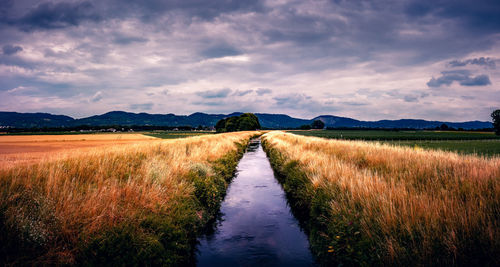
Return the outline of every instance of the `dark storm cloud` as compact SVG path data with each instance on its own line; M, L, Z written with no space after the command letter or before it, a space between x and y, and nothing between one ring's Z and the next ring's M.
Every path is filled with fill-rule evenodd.
M238 101L245 102L257 99L255 111L296 113L311 116L335 111L334 103L359 114L350 115L373 120L390 101L395 107L386 113L395 117L410 114L407 107L428 96L423 87L439 87L456 84L464 86L489 85L498 79L494 61L499 58L500 1L494 0L450 0L422 1L418 0L342 1L290 0L286 1L174 0L147 0L141 1L119 0L100 1L96 0L0 0L0 48L0 94L13 88L36 88L15 91L16 95L36 96L36 105L48 109L46 100L61 98L84 103L83 107L70 107L76 110L96 110L103 107L153 110L160 113L165 112L191 113L198 111L219 111L241 106ZM429 114L446 106L436 92L447 91L426 89L433 94L427 98ZM469 101L471 106L489 106L498 99L490 91ZM461 95L475 95L474 90L490 90L488 86L455 93L458 102ZM472 69L465 72L440 72L444 67ZM160 98L163 88L171 88L170 97ZM0 107L9 107L13 101L2 99ZM186 99L173 99L177 92L182 92ZM481 67L490 72L475 73ZM321 97L329 91L334 97ZM99 88L100 94L88 88ZM401 88L396 94L390 88ZM447 114L463 114L449 110ZM355 91L364 87L375 89ZM429 80L432 74L439 75Z
M200 106L225 106L226 104L227 103L223 103L215 101L193 101L192 104Z
M280 95L272 98L275 101L276 105L285 108L315 108L315 106L319 106L319 103L310 96L305 94L288 94L284 95Z
M136 104L132 104L128 107L133 110L151 110L153 108L154 104L150 102L146 103Z
M256 90L256 93L260 96L267 94L271 94L272 92L272 90L265 88L260 88Z
M404 101L407 102L418 102L419 97L415 95L407 95L405 96L404 97Z
M238 96L244 96L253 92L255 91L253 90L249 89L251 90L236 90L233 94L233 95Z
M453 0L429 1L412 0L407 2L405 11L409 16L418 17L432 16L458 20L462 26L464 26L482 31L492 31L497 32L498 28L500 28L500 6L500 2L495 0L483 0L479 1L459 0L451 1Z
M23 30L46 29L52 29L63 28L71 26L76 26L85 21L92 21L96 22L102 19L99 14L97 14L92 3L87 1L72 3L68 2L52 3L48 2L37 5L21 17L8 20L9 24L19 25Z
M349 106L364 106L369 105L369 103L356 101L343 101L339 103L341 104Z
M420 99L424 98L429 96L429 93L422 91L417 90L409 92L401 92L401 90L395 89L394 90L390 90L386 92L379 92L379 97L383 97L384 95L389 96L393 98L402 100L409 103L414 102L419 102ZM375 96L377 95L373 92L372 92L371 96ZM368 94L366 95L370 95L370 91L369 88L367 92ZM358 94L360 94L360 90L358 90Z
M277 96L273 98L278 106L293 107L297 106L305 102L308 102L312 100L312 97L304 94L290 94L286 95L283 95Z
M408 3L405 9L405 13L410 16L413 17L421 17L426 15L430 13L433 8L429 5L428 4L421 1L415 1L417 2L412 2Z
M467 78L462 81L458 82L461 84L459 85L468 86L483 86L490 85L491 83L491 82L488 75L477 75L479 76L471 77Z
M449 62L448 65L452 67L462 67L470 64L471 65L476 65L483 66L488 68L495 69L496 65L495 60L494 60L490 58L480 57L481 58L476 58L464 60L462 61L458 60L454 60Z
M201 54L203 57L210 58L218 58L228 56L234 56L242 54L239 50L234 47L233 47L228 44L218 44L220 45L215 45L208 48L202 51Z
M117 35L113 40L113 41L115 44L126 45L133 43L143 43L148 41L148 39L140 37L130 36Z
M18 46L14 46L9 44L10 45L7 45L3 46L2 50L4 55L12 55L17 53L23 50L22 47Z
M33 70L39 65L38 63L27 60L24 59L17 56L10 55L6 54L3 55L5 56L0 56L0 65L11 66L16 67L20 67L27 70Z
M439 78L432 77L427 84L430 87L440 87L444 85L450 86L453 82L457 81L460 85L465 86L484 86L492 84L488 75L482 75L472 76L471 72L467 70L458 70L454 71L445 71L441 72L442 76L438 77Z
M208 90L204 91L200 91L196 93L199 96L203 98L224 98L228 96L232 91L231 89L227 88L221 88L223 89Z
M208 1L200 0L148 0L140 1L118 0L111 0L104 3L99 3L107 17L118 18L123 18L126 16L131 16L136 17L147 23L153 22L166 14L174 14L189 22L196 19L207 20L211 20L223 14L229 13L248 12L258 12L263 10L264 6L261 1L239 1L217 0Z
M51 29L64 28L70 26L76 26L83 22L88 21L98 22L107 19L124 19L132 17L136 17L145 22L152 22L157 18L167 13L176 13L190 20L194 18L199 18L207 20L213 19L221 14L239 12L258 12L264 10L264 4L260 1L238 1L216 0L209 1L199 0L151 0L137 1L121 0L99 1L95 0L85 1L66 1L55 3L48 1L38 1L34 0L22 1L5 0L0 2L0 22L20 27L24 30L43 29Z

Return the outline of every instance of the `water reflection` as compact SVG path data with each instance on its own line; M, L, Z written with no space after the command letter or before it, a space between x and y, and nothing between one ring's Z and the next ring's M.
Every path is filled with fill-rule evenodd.
M274 177L270 164L258 140L253 140L238 166L238 172L229 188L225 199L221 207L221 216L213 233L207 235L200 239L197 261L199 266L253 266L257 265L288 266L307 266L313 264L308 242L306 236L301 230L297 221L291 213L286 201L284 192Z

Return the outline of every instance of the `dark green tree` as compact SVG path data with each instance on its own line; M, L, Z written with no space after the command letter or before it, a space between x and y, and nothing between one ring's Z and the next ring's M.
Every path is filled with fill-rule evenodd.
M440 130L449 130L449 129L448 125L447 125L443 123L440 127Z
M496 134L499 135L500 135L500 109L497 109L491 113L491 115L493 122L493 126Z
M238 131L239 127L239 117L231 117L226 120L226 124L225 127L227 132L231 132Z
M311 125L312 128L315 129L323 129L325 126L324 122L320 120L315 120Z
M261 127L258 118L254 114L250 113L246 113L239 116L230 117L222 120L218 121L215 127L217 132L224 132L243 131L260 129Z
M261 127L258 119L257 116L251 113L246 113L239 116L239 123L238 130L240 131L253 130L260 129Z
M216 132L220 133L221 132L225 132L226 130L226 120L224 119L222 119L218 121L215 126Z

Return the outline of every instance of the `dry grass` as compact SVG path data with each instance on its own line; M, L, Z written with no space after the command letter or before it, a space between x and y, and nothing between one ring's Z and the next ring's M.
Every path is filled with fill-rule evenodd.
M113 146L125 144L148 142L155 139L154 137L138 134L113 134L86 134L64 135L24 135L14 136L0 135L0 169L11 167L21 164L27 164L34 163L43 159L54 158L56 159L61 157L61 154L72 154L76 148L80 153L84 150L90 151L95 147Z
M401 264L406 262L413 264L464 264L478 262L493 264L499 264L498 257L500 250L500 158L484 158L437 151L425 151L358 141L327 140L313 137L306 137L280 132L272 132L264 135L267 146L279 152L289 162L295 160L310 181L313 192L327 192L328 220L348 220L349 225L353 223L358 226L353 233L363 238L352 237L347 231L339 231L338 222L327 222L337 225L321 234L329 235L320 254L327 251L332 254L348 252L357 257L355 253L339 246L355 247L349 244L353 239L370 244L373 253L383 262L391 264Z
M155 140L133 144L95 148L89 151L75 149L62 155L58 158L43 159L34 164L0 169L0 226L4 232L2 237L5 241L14 240L10 248L4 243L8 250L15 246L26 246L33 250L44 251L35 261L47 260L49 262L75 263L76 257L93 238L101 236L107 231L121 225L140 228L146 218L156 215L168 219L173 228L185 217L196 215L196 219L201 220L204 216L202 208L193 204L195 186L189 176L194 172L208 179L216 174L213 163L229 154L237 152L237 143L245 143L256 132L241 132L173 140ZM138 242L153 242L156 236L144 230L137 230L146 237Z
M156 139L153 137L141 134L131 133L101 133L99 134L72 134L50 135L0 135L0 143L6 143L19 142L21 143L38 142L69 141L102 141L125 140L133 140Z

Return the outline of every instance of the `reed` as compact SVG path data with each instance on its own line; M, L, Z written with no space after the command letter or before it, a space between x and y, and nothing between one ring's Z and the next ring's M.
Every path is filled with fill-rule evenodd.
M240 132L172 140L159 140L81 151L77 149L30 165L9 166L0 170L0 223L1 263L44 264L101 264L105 263L122 264L178 265L191 263L196 235L217 210L240 157L248 141L257 132Z
M399 265L405 264L418 265L463 265L478 264L499 265L500 241L500 157L486 158L439 151L425 151L417 148L399 147L359 141L326 140L321 138L300 136L281 132L270 132L263 136L265 148L294 208L306 222L312 247L323 264L340 263L351 265L368 264Z

